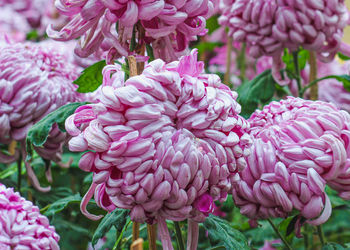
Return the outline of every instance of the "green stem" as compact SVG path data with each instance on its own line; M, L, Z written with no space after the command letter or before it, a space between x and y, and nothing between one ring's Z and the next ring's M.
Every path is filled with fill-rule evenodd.
M296 79L298 87L298 91L299 97L302 97L302 89L301 82L300 71L298 58L298 54L299 52L297 51L295 51L291 54L293 54L293 59L295 71Z
M232 45L233 41L231 37L228 37L227 42L227 46L226 63L226 71L224 77L224 83L229 86L230 86L230 81L231 71L230 73L231 66L231 62L232 60L231 55L233 46Z
M275 226L270 218L267 219L270 224L275 232L283 242L285 246L288 250L292 250L291 246L289 244L286 239L282 236L277 227Z
M320 241L323 247L325 245L325 241L322 227L323 226L319 225L317 227L317 231Z
M113 247L112 250L116 250L119 244L119 242L120 242L125 231L127 229L131 222L131 219L127 224L122 230Z
M179 250L183 250L185 249L184 244L184 243L180 227L179 222L175 221L174 222L176 237L177 241Z
M312 86L316 84L320 81L327 79L334 78L331 76L327 76L325 77L321 77L323 78L316 79L311 82L303 88L302 87L301 94L303 96L306 90L312 87Z
M18 171L17 175L18 173L17 180L17 189L20 194L21 194L21 180L22 164L22 157L20 154L19 157L17 161L17 173Z
M241 48L240 54L238 59L238 63L240 72L240 78L242 82L245 80L246 63L245 57L246 51L246 45L244 42L242 45L242 50Z
M304 238L304 244L305 250L308 250L309 248L310 243L309 241L309 237L308 224L305 224L304 226L304 230L303 234Z
M130 43L130 51L133 52L135 50L137 42L136 44L136 25L134 25L133 28L132 37Z

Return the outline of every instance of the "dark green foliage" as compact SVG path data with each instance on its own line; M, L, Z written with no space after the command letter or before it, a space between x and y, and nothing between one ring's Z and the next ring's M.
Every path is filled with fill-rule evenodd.
M63 132L65 132L65 126L64 128L65 121L69 116L73 114L76 109L80 106L87 104L86 102L78 102L76 103L71 103L63 106L54 111L47 115L38 122L32 126L28 132L26 139L26 143L28 155L28 159L32 158L33 149L33 145L39 147L43 145L46 141L50 131L53 125L57 122L59 129Z
M286 66L287 73L290 73L295 71L295 68L293 60L293 56L291 53L290 54L286 48L282 57L283 62L287 65ZM300 70L304 69L308 60L310 55L309 51L301 49L298 53L298 62L299 70Z
M322 248L322 250L343 250L348 249L350 248L345 248L341 245L336 243L329 243L325 244Z
M208 236L212 247L215 247L215 249L221 248L229 250L242 249L249 249L248 245L247 240L243 234L239 231L235 229L225 220L220 218L213 215L209 215L203 224L205 229L208 231Z
M115 209L113 212L106 214L104 218L101 221L93 236L92 240L92 244L95 245L99 239L103 237L111 228L113 225L119 233L123 230L124 226L126 226L129 211L124 209Z
M82 198L80 195L81 194L75 194L58 200L42 209L41 212L42 214L44 211L44 215L48 216L52 216L55 214L60 212L70 204L68 203L77 203L79 204L81 202Z
M267 70L262 73L250 81L245 83L238 87L237 91L239 95L237 100L241 104L242 108L241 115L247 118L257 109L260 104L265 105L263 104L269 103L272 99L274 95L276 88L275 86L276 84L271 74L271 70Z

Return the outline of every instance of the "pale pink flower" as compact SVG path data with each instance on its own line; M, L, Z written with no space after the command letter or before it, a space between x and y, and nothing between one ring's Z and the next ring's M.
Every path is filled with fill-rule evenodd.
M41 20L40 29L39 29L41 33L47 32L46 31L46 29L49 24L53 29L58 30L62 29L71 19L71 17L64 15L60 14L55 6L55 0L37 0L35 1L41 2L39 1L44 1L43 4L44 6Z
M268 139L281 150L278 157L286 164L292 164L294 170L302 166L306 175L306 168L314 168L319 175L326 181L335 179L344 168L347 157L347 150L349 142L348 131L350 128L350 114L344 111L340 110L333 104L320 101L310 101L292 97L286 99L279 102L273 102L260 111L258 110L253 114L249 120L252 126L251 135L262 137L265 141L272 134L278 136Z
M42 44L27 43L19 44L4 44L0 45L0 133L0 142L6 144L14 140L21 142L22 146L21 152L25 155L24 142L28 131L32 125L42 119L47 114L68 103L81 100L83 97L75 92L76 87L72 83L79 75L78 67L70 62L69 55L62 54L53 47L46 43ZM55 125L51 131L49 138L44 147L37 150L43 158L60 162L61 158L60 153L66 136L60 132ZM50 188L41 188L37 179L28 162L26 161L27 171L35 187L42 191L48 191ZM11 160L4 156L6 162ZM3 161L3 154L1 158Z
M334 105L319 101L314 102L292 97L286 99L279 102L273 102L254 113L249 120L251 124L251 135L255 137L251 155L247 157L248 167L240 173L236 174L233 195L236 204L241 208L241 212L251 218L255 219L273 217L286 217L294 209L298 210L302 216L306 217L308 223L315 225L324 223L329 217L331 213L331 207L329 199L324 191L325 185L337 179L347 168L346 163L349 157L350 127L350 115L344 111L338 110Z
M282 84L290 83L287 79L282 80L279 71L283 66L281 59L281 54L285 48L295 51L301 46L308 50L315 51L321 60L328 62L334 58L335 54L339 51L349 54L350 51L347 45L342 43L343 29L347 24L349 17L348 11L343 0L328 1L324 0L298 1L276 0L221 0L222 15L219 22L221 24L229 27L229 34L235 41L246 42L248 47L250 47L250 54L254 57L265 55L274 56L274 61L273 74L276 80Z
M139 20L146 33L145 42L152 43L154 53L157 58L161 57L168 61L175 60L177 54L183 52L188 46L189 41L196 40L196 36L205 34L205 19L212 13L213 5L211 1L200 0L199 2L189 1L156 0L146 1L139 1L129 0L125 1L107 0L80 0L73 3L66 0L56 0L56 8L64 15L72 17L72 20L58 32L54 30L52 26L48 27L47 32L49 36L57 40L68 41L82 36L80 44L76 49L76 53L83 57L90 55L101 47L105 50L109 50L112 46L118 55L126 56L129 55L129 43L132 36L133 27ZM114 33L116 23L118 23L118 34Z
M318 89L319 99L323 101L330 102L334 103L337 107L343 110L350 112L350 92L343 87L343 83L335 79L329 79L318 82ZM335 60L330 63L326 64L319 62L318 65L318 78L324 77L330 75L349 75L350 71L350 62L344 62L343 64L338 61L339 60Z
M118 64L106 66L103 71L104 79L98 103L79 107L74 114L66 120L66 129L73 137L68 144L71 151L90 151L83 155L79 163L81 169L94 173L93 182L81 205L83 213L93 219L100 218L90 214L86 210L87 203L94 193L96 203L109 212L116 207L130 209L131 219L139 222L168 219L179 221L189 218L198 221L203 221L206 215L213 210L213 201L223 201L231 190L230 178L239 170L243 169L246 164L244 157L249 154L251 140L246 131L250 125L239 115L240 107L236 100L237 94L221 83L220 78L215 75L203 74L203 62L197 62L197 52L193 51L190 55L168 64L159 59L148 64L141 75L129 78L126 82ZM210 202L203 204L203 199Z
M45 8L42 7L47 4L47 0L3 0L1 1L0 2L0 8L8 7L12 9L20 14L24 17L25 17L29 25L33 28L38 28L40 25L42 16Z
M24 41L26 38L26 34L30 31L30 27L27 22L25 18L20 14L15 11L11 8L7 7L0 7L0 40L4 39L9 39L10 41L19 42Z
M14 192L12 188L7 188L2 184L0 184L0 249L6 250L37 249L45 249L56 250L60 249L58 243L60 236L55 232L55 228L49 224L49 220L45 216L41 215L38 207L33 205L32 202L25 200L18 192Z
M298 1L276 0L258 0L254 1L246 0L221 0L223 14L220 20L221 24L229 26L230 30L229 33L236 41L247 42L253 56L268 55L274 55L280 52L284 47L296 51L300 45L306 49L316 51L323 59L322 53L328 52L327 57L333 58L335 54L339 49L343 34L343 30L347 23L349 17L348 12L343 0L329 1L324 0Z

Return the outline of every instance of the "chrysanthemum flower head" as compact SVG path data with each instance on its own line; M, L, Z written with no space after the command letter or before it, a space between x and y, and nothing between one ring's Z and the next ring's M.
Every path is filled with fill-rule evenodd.
M251 124L251 134L254 138L254 142L251 155L247 157L248 167L240 173L236 174L233 196L237 205L241 208L241 212L254 219L273 217L285 217L294 209L300 211L301 215L307 219L310 224L318 225L325 222L331 214L331 207L329 199L324 190L326 183L335 183L347 171L350 154L349 146L350 142L350 116L347 112L337 109L334 105L319 101L308 101L298 98L288 97L288 99L277 102L273 102L253 114L249 120Z
M7 188L2 184L0 184L0 248L4 250L17 249L38 249L56 250L60 249L58 243L60 236L55 232L55 228L49 224L49 220L45 216L41 215L38 207L33 205L32 202L26 200L11 188Z
M245 156L250 153L251 138L246 132L250 125L239 115L240 107L236 100L237 94L221 83L220 78L215 75L203 73L203 62L197 62L197 53L194 49L190 55L168 64L159 59L148 64L141 75L130 78L124 82L124 74L117 65L106 66L103 71L104 79L98 103L79 107L73 115L66 120L66 128L69 134L73 136L69 143L70 151L89 151L82 156L79 165L85 171L93 172L93 183L82 203L82 211L92 219L100 218L89 214L86 210L87 201L94 195L97 202L102 208L110 211L117 207L131 210L130 216L132 220L151 223L157 216L178 221L190 218L201 222L214 206L213 201L224 200L231 189L231 179L236 172L246 166Z

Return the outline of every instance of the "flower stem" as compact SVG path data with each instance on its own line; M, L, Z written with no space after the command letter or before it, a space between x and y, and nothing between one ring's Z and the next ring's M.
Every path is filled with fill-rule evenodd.
M188 229L187 246L187 250L196 250L198 245L199 231L199 227L198 223L190 219L188 219Z
M156 250L156 242L157 230L157 226L156 224L152 225L147 224L148 239L149 245L149 249L152 250Z
M17 180L17 189L20 194L21 194L21 180L22 164L22 155L20 154L17 161L17 173L18 171L17 175L18 173Z
M267 219L270 224L275 232L283 242L285 246L288 250L292 250L291 246L289 244L286 239L282 236L278 229L274 224L270 218Z
M309 237L308 224L305 224L304 227L303 237L304 239L304 246L305 250L308 250L309 248Z
M154 54L152 46L150 44L146 44L146 49L148 57L149 55L149 60L150 62L154 60Z
M137 222L133 222L132 233L132 240L133 242L137 240L139 237L139 230L140 224Z
M137 44L136 41L136 27L135 27L136 25L133 26L132 37L130 43L130 50L132 53L135 49Z
M295 71L295 75L298 87L298 93L299 97L302 97L302 89L301 82L300 71L298 58L298 54L299 52L297 51L295 51L292 53L293 57L294 67Z
M17 146L17 141L13 140L10 144L8 148L8 150L11 156L15 155L16 150Z
M171 239L167 225L166 221L163 217L159 216L158 215L157 222L158 220L159 234L160 238L162 243L163 249L173 250L175 248L173 248Z
M185 250L184 243L180 227L179 222L175 221L174 220L175 232L176 237L179 250Z
M246 52L246 43L243 43L242 46L241 50L239 55L238 62L240 73L240 78L242 82L243 83L245 79L246 65L246 56L245 58Z
M319 225L317 227L317 231L320 241L323 247L325 245L325 241L322 227L323 226Z
M224 76L224 83L229 86L230 84L230 79L231 71L230 73L231 66L231 62L232 44L233 42L231 37L228 37L227 42L227 47L226 68L226 72Z
M314 82L317 78L317 64L315 52L310 51L309 63L310 65L310 71L309 82ZM313 84L311 87L310 92L310 99L313 100L317 100L318 98L318 86L317 84Z

